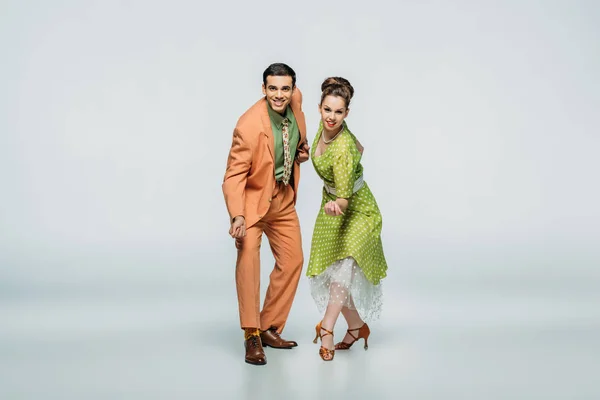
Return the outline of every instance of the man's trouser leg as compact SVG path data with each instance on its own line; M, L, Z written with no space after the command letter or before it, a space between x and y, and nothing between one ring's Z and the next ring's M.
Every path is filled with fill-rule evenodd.
M299 221L293 201L293 188L289 185L278 184L269 211L264 219L264 231L268 238L275 260L275 266L270 275L270 281L260 318L260 329L265 330L275 326L280 334L283 330L293 302L301 273L304 259L303 258L301 233Z
M238 299L240 322L242 328L260 328L260 249L263 231L261 222L260 222L247 229L246 236L240 239L236 239L236 245L238 252L236 267L236 284Z

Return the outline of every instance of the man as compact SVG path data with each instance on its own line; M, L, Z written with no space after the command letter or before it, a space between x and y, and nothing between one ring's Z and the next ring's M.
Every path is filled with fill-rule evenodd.
M282 339L280 335L285 325L296 291L303 263L300 226L295 208L296 196L300 174L299 164L307 160L309 147L306 142L306 125L302 105L302 95L295 86L296 76L292 68L282 63L271 64L264 72L262 90L265 96L246 111L239 119L233 133L233 138L222 188L231 223L229 234L234 238L237 250L236 281L241 328L244 330L245 348L245 362L256 365L265 365L266 361L263 346L288 349L297 346L296 342ZM260 249L263 231L267 236L275 261L262 311L260 309Z

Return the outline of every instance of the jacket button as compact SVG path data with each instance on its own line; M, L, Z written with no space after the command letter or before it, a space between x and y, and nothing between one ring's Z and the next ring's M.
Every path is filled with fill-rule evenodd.
M267 201L272 202L272 198L268 198L270 199Z

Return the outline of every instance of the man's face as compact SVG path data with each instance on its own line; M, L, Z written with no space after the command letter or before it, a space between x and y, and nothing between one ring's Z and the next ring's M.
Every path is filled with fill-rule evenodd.
M293 91L292 76L267 76L266 83L262 85L262 91L273 110L283 115L291 99Z

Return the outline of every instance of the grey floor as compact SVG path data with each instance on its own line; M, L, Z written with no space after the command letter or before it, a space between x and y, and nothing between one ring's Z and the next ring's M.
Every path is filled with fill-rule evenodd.
M597 281L575 276L539 278L536 274L483 278L473 274L420 272L409 268L392 275L385 281L385 302L382 318L371 325L372 333L368 352L357 346L346 353L338 352L333 362L322 362L312 341L318 316L303 277L284 337L299 341L299 347L292 350L267 349L268 365L261 367L244 364L242 338L237 322L236 298L230 271L224 270L209 281L199 275L158 271L125 278L116 276L76 285L48 283L29 290L4 290L0 306L0 399L262 399L266 398L311 399L600 399L600 387L597 381L600 352L600 298ZM346 326L340 320L336 330L339 339Z

